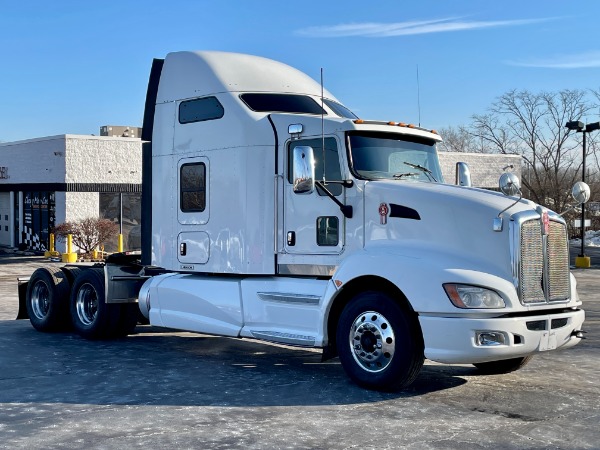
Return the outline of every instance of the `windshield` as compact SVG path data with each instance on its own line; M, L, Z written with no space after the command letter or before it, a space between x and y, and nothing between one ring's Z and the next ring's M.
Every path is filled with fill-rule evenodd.
M443 182L441 171L435 146L435 141L417 136L409 136L386 133L350 132L349 137L352 170L360 178L371 180L388 179L439 182Z

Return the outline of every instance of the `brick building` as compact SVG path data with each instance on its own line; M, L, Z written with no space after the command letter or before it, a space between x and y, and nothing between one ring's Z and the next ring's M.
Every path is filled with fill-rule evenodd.
M114 137L79 135L60 135L0 144L0 245L15 247L19 246L42 251L48 249L49 232L55 225L68 221L75 221L89 217L106 217L122 224L125 243L129 234L140 222L141 174L141 139L131 137ZM57 250L65 250L58 244Z

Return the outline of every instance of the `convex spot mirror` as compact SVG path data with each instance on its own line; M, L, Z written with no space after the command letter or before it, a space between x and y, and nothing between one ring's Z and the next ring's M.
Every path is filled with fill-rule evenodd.
M472 184L469 166L466 162L457 162L456 167L456 185L468 187L472 187Z
M587 202L590 198L590 188L584 181L580 181L575 183L571 191L571 194L577 204L582 204Z
M315 164L313 147L307 146L298 146L293 149L292 163L293 189L294 193L301 194L309 194L313 192L315 188Z
M500 190L504 195L509 196L514 196L520 194L520 182L518 178L514 173L506 172L501 175L499 181L499 186Z

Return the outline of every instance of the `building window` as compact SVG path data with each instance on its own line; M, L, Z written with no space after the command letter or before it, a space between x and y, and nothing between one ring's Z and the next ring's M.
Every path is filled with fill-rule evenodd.
M20 242L28 248L41 251L48 250L49 241L49 234L55 225L55 192L39 191L23 192L23 231Z
M203 163L182 164L180 171L180 207L182 212L200 212L204 211L206 204L206 165Z
M124 250L137 250L141 249L141 193L99 193L100 218L105 218L119 224L120 232L123 236ZM105 251L110 252L118 251L118 241L116 237L104 243Z

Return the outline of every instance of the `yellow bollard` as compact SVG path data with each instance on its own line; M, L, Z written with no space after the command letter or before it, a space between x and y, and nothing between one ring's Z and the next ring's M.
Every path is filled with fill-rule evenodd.
M62 262L67 263L72 263L77 261L77 253L73 253L72 250L72 235L68 233L67 238L67 252L62 254Z
M59 251L58 253L55 249L55 237L53 233L50 233L49 238L49 251L44 252L44 255L46 258L59 256Z
M118 252L122 252L124 251L123 240L123 236L124 235L120 234L118 236Z
M590 268L591 266L591 258L587 256L577 256L575 266L578 268Z

